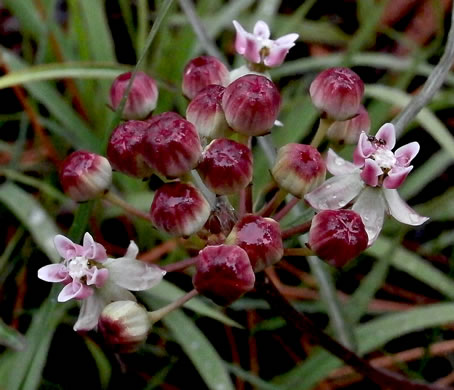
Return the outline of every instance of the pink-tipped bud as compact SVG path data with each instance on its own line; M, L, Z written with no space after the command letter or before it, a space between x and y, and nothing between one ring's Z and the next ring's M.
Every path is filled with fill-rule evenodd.
M193 278L193 284L197 291L211 299L216 303L220 305L227 305L238 299L245 293L253 289L255 281L255 276L247 254L243 249L235 245L219 245L217 246L208 246L199 252L198 259L196 266L196 272Z
M200 56L190 61L184 68L182 86L182 92L187 98L192 99L202 90L209 85L213 84L225 86L229 83L229 72L225 65L215 57L211 56Z
M110 138L107 150L107 156L113 168L121 172L134 177L143 178L150 177L153 173L151 167L146 163L142 154L142 143L148 127L149 123L144 121L132 120L120 124L113 132Z
M138 71L136 74L132 83L122 115L123 119L143 119L150 115L156 106L158 98L158 89L155 80L143 72ZM128 72L120 75L114 80L110 90L110 104L113 109L116 110L120 104L124 93L128 85L132 75L132 72Z
M228 134L229 130L221 104L222 98L225 89L226 88L220 85L209 85L197 94L187 107L186 114L187 120L194 124L198 132L201 137L220 138Z
M314 216L309 233L309 246L320 258L337 267L341 267L366 249L368 244L368 236L361 218L357 213L351 210L325 210L320 212Z
M176 236L189 236L200 230L207 221L210 214L210 205L198 189L187 183L174 182L167 183L160 187L155 193L150 212L153 225L160 230Z
M168 112L155 116L148 121L149 125L142 144L143 146L142 152L145 160L153 170L157 173L170 178L182 176L192 170L197 164L200 158L202 152L202 148L198 134L194 125L177 114L172 112Z
M60 173L60 182L65 193L74 200L78 202L84 202L95 198L103 194L110 187L112 179L112 169L108 160L104 157L84 150L80 150L72 153L62 162Z
M247 214L235 225L232 231L226 239L226 243L240 246L247 252L253 268L255 272L261 271L267 267L277 263L283 257L283 245L279 223L271 218L266 218L251 214Z
M249 136L259 136L268 133L273 126L278 116L281 103L281 96L274 83L267 78L263 76L248 74L236 80L229 85L224 92L222 100L222 105L227 122L232 129L237 132Z
M357 144L361 133L362 132L368 133L370 129L371 124L369 116L367 111L363 105L360 105L358 114L351 119L343 121L334 121L328 129L326 136L329 140L334 141L340 144Z
M116 301L107 305L102 312L98 323L99 329L107 345L111 346L116 352L123 353L135 352L146 339L150 330L151 326L147 311L140 305L133 301Z
M326 175L326 164L317 149L309 145L302 144L290 143L280 148L278 151L275 164L271 172L274 179L280 187L298 198L302 198L305 194L323 183Z
M340 121L350 119L358 113L360 105L364 92L364 84L358 75L348 68L337 67L326 70L320 73L311 84L310 89L310 94L313 104L325 115L330 119Z
M251 182L253 171L251 150L245 145L231 140L221 138L213 141L205 148L200 162L197 169L206 186L213 192L220 195L227 195L237 193Z

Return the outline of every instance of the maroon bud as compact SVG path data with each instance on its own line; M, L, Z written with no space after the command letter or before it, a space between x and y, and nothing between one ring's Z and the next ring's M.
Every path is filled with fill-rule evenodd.
M224 92L222 100L222 105L227 122L232 129L237 132L249 136L257 136L267 134L273 126L279 113L281 102L281 96L274 83L265 77L252 74L248 74L236 80L229 85Z
M201 56L192 60L185 66L183 75L182 90L184 95L190 99L192 99L203 89L209 85L214 84L225 86L229 83L229 72L225 65L215 57L211 56Z
M362 132L368 133L370 129L371 124L369 116L367 111L362 104L359 109L358 114L351 119L343 121L334 121L328 129L326 136L329 140L334 141L340 144L357 144L361 133Z
M267 267L276 263L283 257L283 245L279 223L271 218L266 218L251 214L247 214L235 225L232 231L226 240L226 243L240 246L247 252L253 268L255 272L261 271Z
M153 170L157 173L170 178L182 176L192 170L197 164L200 158L202 151L199 137L194 125L177 114L172 112L167 112L162 114L155 116L147 121L149 125L144 139L142 152L145 160Z
M228 305L239 298L245 293L253 289L255 281L255 276L247 254L244 250L235 245L219 245L217 246L208 246L199 252L198 259L196 266L196 272L193 278L193 285L197 291L211 299L216 303L220 305Z
M298 198L302 198L305 194L323 183L326 175L326 164L317 149L309 145L302 144L290 143L280 148L278 151L275 164L271 172L274 180L278 183L279 187L287 191Z
M194 124L198 132L201 137L218 138L224 137L228 134L229 130L221 104L222 98L225 88L220 85L209 85L197 94L187 107L186 114L187 120Z
M139 71L135 75L122 115L123 119L144 119L155 109L158 98L158 89L155 80L143 72ZM132 76L132 72L128 72L120 75L114 80L110 90L110 104L113 109L116 110L120 104L122 98Z
M358 113L360 105L364 92L364 85L358 74L347 68L338 67L325 70L318 75L311 84L310 89L310 93L314 106L330 119L340 121L350 119Z
M104 338L106 344L113 348L117 353L128 353L136 351L145 340L151 327L151 323L146 310L140 305L133 301L116 301L107 305L103 310L99 319L98 324L99 329Z
M314 216L309 233L309 246L320 258L337 267L341 267L366 249L368 244L368 236L361 218L357 213L351 210L339 209L341 210L325 210L320 212Z
M110 186L112 179L112 169L108 160L104 157L84 150L80 150L72 153L62 162L60 173L60 181L64 192L74 200L78 202L84 202L95 198L103 194Z
M197 169L206 186L213 192L220 195L227 195L237 193L251 182L253 171L251 150L247 146L232 140L222 139L213 140L205 149Z
M160 187L155 193L150 212L153 225L160 230L176 236L189 236L200 230L206 222L210 214L210 205L200 192L200 191L190 184L178 182L167 183Z
M146 163L142 154L143 145L142 144L146 131L149 126L149 122L134 120L121 123L113 132L110 138L107 150L107 156L114 169L134 177L143 178L150 177L153 173L151 167Z

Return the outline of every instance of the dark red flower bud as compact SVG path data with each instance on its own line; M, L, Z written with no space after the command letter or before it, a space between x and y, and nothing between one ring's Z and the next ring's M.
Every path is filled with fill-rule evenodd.
M340 121L352 118L358 113L360 105L364 92L364 84L358 75L348 68L336 67L325 70L315 78L310 87L310 94L314 105L330 119Z
M225 137L229 132L232 133L225 119L225 116L221 104L222 98L225 88L220 85L209 85L197 94L187 107L186 114L187 120L194 124L198 132L201 137L207 137L211 139Z
M209 85L213 84L225 86L229 83L229 72L225 65L215 57L211 56L201 56L192 60L185 66L183 75L182 90L184 95L190 99L192 99L203 89Z
M160 230L176 236L189 236L200 230L206 222L210 214L211 209L209 204L200 191L190 184L178 182L167 183L160 187L155 193L150 212L153 225Z
M155 116L147 121L149 124L143 143L142 153L146 161L153 170L157 173L170 178L182 176L192 170L197 164L200 158L202 151L199 137L194 125L177 114L172 112L167 112L162 114Z
M302 144L290 143L280 148L278 151L275 164L271 172L274 179L278 184L280 188L284 189L296 197L301 198L308 192L322 184L326 176L326 164L317 149L309 145Z
M219 245L215 246L208 246L199 252L198 259L196 266L196 272L193 278L193 285L197 291L211 299L216 303L220 305L228 305L239 298L254 287L255 277L252 267L247 254L243 249L235 245Z
M64 192L74 200L78 202L84 202L95 198L103 194L110 186L112 178L112 169L108 160L104 157L84 150L80 150L72 153L62 162L60 173L60 181Z
M263 135L269 132L277 118L279 113L281 102L281 97L279 92L273 82L266 77L252 74L249 74L239 78L230 84L224 92L222 100L222 105L227 122L234 131L249 136L256 136Z
M247 252L253 268L255 272L259 272L267 267L276 263L283 257L283 245L279 223L273 219L249 214L243 217L234 227L232 231L226 240L226 243L240 246Z
M123 111L123 119L144 119L155 109L158 97L158 89L155 80L143 72L138 71L135 76ZM114 80L110 90L110 104L113 109L116 110L120 104L123 95L132 76L132 72L128 72L120 75Z
M251 182L253 173L252 158L252 153L248 147L238 142L222 138L212 141L205 149L197 169L206 186L215 193L221 195L235 194L245 187Z
M144 121L132 120L120 124L113 132L110 138L107 150L107 156L114 169L134 177L143 178L149 177L153 174L153 170L146 162L142 154L143 147L142 143L148 127L149 123Z
M357 144L361 133L362 132L368 133L370 129L371 124L369 116L367 111L362 104L359 109L358 114L351 119L343 121L334 121L328 129L326 136L328 139L336 142L340 144Z
M325 210L320 212L314 216L309 233L309 246L320 258L337 267L341 267L366 249L368 244L368 236L361 218L357 213L351 210Z

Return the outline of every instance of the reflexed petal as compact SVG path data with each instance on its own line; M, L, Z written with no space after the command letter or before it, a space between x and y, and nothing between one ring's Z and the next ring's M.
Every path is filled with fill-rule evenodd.
M118 259L110 259L104 264L109 271L109 280L111 280L119 286L134 291L139 291L148 289L158 284L162 279L166 272L154 265L150 265L140 261L124 258L120 258Z
M366 229L369 239L368 246L372 245L378 237L383 225L386 206L385 201L382 194L381 189L372 187L366 187L361 193L353 205L352 210L358 213L361 217Z
M272 45L272 46L269 51L269 53L264 60L264 64L269 67L275 67L280 66L283 62L289 50L289 48L276 46L277 45Z
M386 149L391 150L394 148L396 142L396 138L394 125L390 123L386 123L379 129L376 135L375 134L376 139L385 141L385 145Z
M62 235L56 235L54 238L54 244L56 249L60 256L64 258L65 260L69 260L77 256L81 256L83 251L82 245L75 244L68 238Z
M289 49L295 45L295 41L299 38L299 34L294 33L290 33L290 34L285 35L275 40L274 43L275 45L280 47Z
M268 39L270 36L270 31L268 26L267 23L261 20L260 20L256 22L256 23L253 30L253 34L257 37L259 37L263 39Z
M68 277L68 271L66 266L62 264L51 264L40 268L38 271L38 278L45 281L50 282L61 282L65 281Z
M236 30L235 49L237 53L242 55L245 52L247 44L247 36L248 34L240 24L235 20L234 19L233 24Z
M128 290L124 288L119 286L112 281L108 280L104 286L100 289L96 291L101 294L103 298L107 303L124 300L136 301L136 297Z
M339 156L331 149L329 149L326 158L326 165L329 172L334 175L344 175L352 173L359 169L354 164L346 160Z
M421 216L406 203L398 194L397 190L393 189L388 189L384 188L383 191L387 204L389 213L397 220L402 223L414 226L420 225L427 221L429 218Z
M406 178L409 173L413 168L413 166L409 166L403 168L396 166L388 173L388 176L384 179L383 183L383 187L384 187L388 189L395 189L399 188Z
M360 179L359 172L357 172L346 175L335 176L326 181L322 185L304 196L305 200L314 208L318 210L337 209L344 207L346 205L358 195L364 186L364 182Z
M126 253L125 252L124 258L133 259L137 259L137 256L139 252L139 250L137 246L134 241L131 240Z
M404 166L408 166L410 163L418 153L420 149L420 146L418 142L411 142L411 143L404 145L396 150L394 154L399 165Z
M366 159L364 167L361 173L361 177L367 185L371 186L372 187L376 187L378 183L378 177L383 173L381 168L379 166L374 160L370 159Z
M370 157L370 155L376 151L376 147L368 140L368 135L364 132L362 132L359 137L358 144L354 152L353 156L353 160L355 165L361 166L364 164L364 160L369 157Z
M65 286L60 293L57 298L58 302L65 302L71 299L83 299L87 298L93 294L92 288L87 286L83 284L78 280L74 280Z
M87 331L93 329L97 326L100 315L106 304L103 298L97 294L95 294L82 301L78 319L73 328L76 331Z
M105 248L100 244L95 242L92 236L87 232L84 236L83 243L83 249L84 251L83 256L88 259L94 259L99 261L107 259L107 256Z

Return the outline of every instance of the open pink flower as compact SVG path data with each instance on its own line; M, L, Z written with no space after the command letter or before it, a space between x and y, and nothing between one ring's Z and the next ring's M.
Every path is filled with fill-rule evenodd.
M165 273L159 267L147 264L137 260L138 249L135 243L131 242L124 257L115 259L108 259L105 249L101 244L95 242L89 233L85 233L82 246L74 243L64 236L60 235L55 236L54 243L58 253L64 259L62 263L44 266L38 270L38 277L44 281L53 282L62 282L65 286L56 299L60 302L65 302L71 299L81 300L82 304L78 320L74 326L74 330L89 330L96 327L99 316L106 305L111 302L119 300L135 300L134 295L128 290L137 291L149 289L160 282Z
M385 212L389 213L399 222L414 226L423 224L428 218L419 215L400 198L397 190L413 167L409 164L419 151L419 144L415 142L402 146L393 153L391 149L395 146L395 130L393 124L387 123L380 128L375 137L371 137L362 132L354 156L354 163L346 161L330 149L327 156L326 163L328 171L334 175L320 186L305 196L305 200L314 208L318 210L341 209L354 200L352 209L360 215L365 226L369 239L368 245L372 245L378 237L383 225Z
M294 42L298 39L299 35L295 33L285 35L275 40L270 40L270 31L268 26L264 21L258 20L254 27L253 33L247 32L235 19L233 22L236 32L235 48L238 53L243 56L249 61L256 64L261 63L268 67L276 67L282 64L288 52L295 44Z

